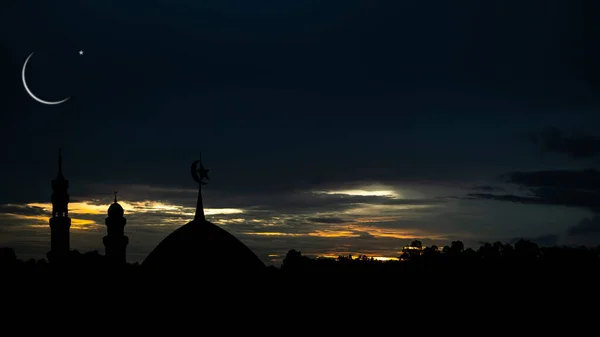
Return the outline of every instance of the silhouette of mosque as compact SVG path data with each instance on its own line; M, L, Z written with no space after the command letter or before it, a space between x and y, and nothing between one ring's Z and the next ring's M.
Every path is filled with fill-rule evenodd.
M195 215L193 220L177 229L160 242L142 263L142 267L153 272L168 272L169 274L196 273L199 269L205 272L238 271L247 272L265 270L265 265L249 248L233 235L220 227L206 220L204 212L202 196L202 186L207 183L209 170L204 168L200 160L192 162L191 173L193 178L199 185ZM69 197L68 193L69 181L65 179L62 170L62 153L59 148L57 177L52 182L52 216L49 221L51 230L51 248L47 258L52 265L68 265L70 249L70 232L71 220L68 215L68 209ZM126 248L130 239L123 233L127 221L124 215L124 209L117 201L117 192L115 192L114 201L108 208L108 216L105 221L107 229L107 235L103 237L106 261L114 266L126 265Z

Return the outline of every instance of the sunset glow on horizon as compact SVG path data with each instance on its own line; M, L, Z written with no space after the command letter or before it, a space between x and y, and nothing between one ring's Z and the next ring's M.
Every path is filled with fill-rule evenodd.
M245 208L229 208L225 207L207 208L203 211L210 221L225 228L240 239L250 245L257 240L302 240L298 242L314 239L326 240L322 243L325 247L330 240L335 247L337 240L362 240L366 238L377 240L408 240L416 238L428 238L432 240L445 240L444 236L417 229L393 228L393 224L401 219L409 217L408 212L430 207L430 205L409 204L391 205L367 204L363 202L350 205L348 209L337 211L316 210L310 213L304 213L301 209L297 211L272 213L268 208L249 207ZM165 236L178 227L193 220L196 208L167 201L135 200L119 200L128 221L125 230L132 239L148 231L154 234L155 240L160 240L161 234ZM69 214L73 233L82 232L96 233L100 236L105 233L104 222L112 200L108 199L100 200L92 198L88 199L78 197L76 202L69 203ZM38 231L49 231L49 221L52 203L5 204L12 209L11 213L3 213L0 217L12 221L18 221L23 227ZM321 194L333 197L343 194L351 198L359 196L391 198L399 198L399 194L389 189L365 189L332 191ZM266 254L265 258L275 261L287 252L280 251L276 254L272 253ZM304 249L303 245L289 243L290 248ZM383 259L382 254L364 254ZM187 204L196 206L191 195ZM331 255L323 253L316 253L312 255ZM409 216L418 217L418 213Z
M340 256L348 259L351 254L353 260L359 259L362 254L358 253L352 254L353 253L348 253L343 253L337 254L319 255L315 256L318 258L333 259L338 259ZM377 261L383 261L381 262L390 261L399 261L401 260L397 257L375 256L370 256L366 255L369 259L373 259Z
M356 189L341 189L324 193L291 193L287 198L273 199L273 204L258 205L251 202L234 207L227 207L228 201L215 203L218 207L207 207L204 211L209 221L224 228L262 256L263 261L279 262L290 249L311 252L311 256L363 255L381 260L388 259L393 260L399 251L413 240L419 240L426 244L447 245L458 236L462 239L478 240L477 236L467 231L439 231L440 227L432 227L434 223L448 218L460 204L455 201L436 202L430 199L414 199L420 194L409 191L413 199L403 199L393 189L365 187ZM120 200L119 204L124 208L127 221L125 233L132 238L129 252L141 259L170 233L193 219L195 214L195 195L186 192L178 195L184 197L173 201L160 197L155 201L144 199ZM84 235L96 245L94 249L102 249L102 236L106 234L105 221L112 199L100 199L75 196L76 202L69 203L69 213L73 238L77 240L77 235ZM6 210L0 216L5 222L12 224L13 231L22 232L21 240L25 240L36 232L40 236L49 234L49 220L52 207L51 203L1 204ZM78 241L74 241L72 247L85 250ZM172 193L167 189L162 188L160 193ZM148 190L142 190L144 197L148 198ZM314 207L321 202L325 202L323 207ZM467 213L473 220L478 218ZM94 242L90 237L98 237Z

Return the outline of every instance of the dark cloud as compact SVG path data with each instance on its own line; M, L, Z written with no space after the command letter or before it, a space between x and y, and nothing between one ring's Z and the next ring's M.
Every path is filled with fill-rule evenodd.
M550 152L565 154L575 159L580 159L594 157L600 153L600 138L595 137L579 132L575 132L575 131L568 133L558 128L554 127L535 134L530 135L530 140L535 144Z
M47 211L40 207L31 206L23 205L5 204L0 206L0 214L7 213L29 216L49 215Z
M495 187L490 185L484 185L480 186L475 186L472 188L473 190L486 191L502 191L503 189L499 187Z
M500 195L485 193L471 193L467 195L466 199L484 199L502 201L506 201L518 203L544 205L562 206L586 208L596 212L600 210L600 195L596 192L565 190L535 189L537 190L531 190L537 195L532 197L526 196L521 196L508 194Z
M586 218L582 219L579 223L569 228L567 234L571 236L587 236L589 235L600 236L600 216L596 216L592 218Z
M585 170L555 170L543 171L521 172L513 172L508 175L507 182L526 187L539 188L549 187L556 188L573 189L596 190L600 190L600 172L595 169L589 169Z
M600 216L594 214L593 216L584 218L574 225L568 228L565 237L565 244L571 246L580 246L595 247L600 245Z
M533 197L528 197L512 195L507 194L503 195L498 195L486 193L468 193L466 199L476 200L474 199L487 199L501 201L506 201L522 203L541 204L548 204L548 201Z
M525 195L505 194L479 193L471 193L467 194L466 198L471 199L485 199L514 202L527 204L550 205L558 205L584 208L596 212L600 211L600 172L594 169L586 170L562 170L548 171L514 172L508 174L506 182L515 184L521 187Z
M555 246L559 244L560 238L560 236L555 234L546 234L548 235L544 235L536 237L522 237L514 238L508 241L508 243L513 244L514 244L520 240L525 240L533 242L539 245L540 246L550 247Z
M308 218L307 220L311 222L317 223L321 223L338 224L345 223L349 221L347 219L332 217L324 218L326 217L322 217L320 218Z

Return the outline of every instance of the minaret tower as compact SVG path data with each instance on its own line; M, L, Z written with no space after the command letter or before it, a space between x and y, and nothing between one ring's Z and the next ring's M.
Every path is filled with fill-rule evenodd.
M68 216L68 207L69 199L68 190L69 182L64 177L62 171L62 158L61 149L59 149L58 160L58 173L56 178L51 184L53 192L51 196L52 208L52 216L49 222L51 230L51 249L48 256L50 261L66 260L70 250L70 232L71 220Z
M124 235L124 228L126 224L126 219L124 216L124 209L117 201L117 193L115 190L114 195L114 202L108 209L108 216L105 221L107 228L107 235L102 239L105 247L105 255L110 263L119 264L126 264L126 248L130 239Z

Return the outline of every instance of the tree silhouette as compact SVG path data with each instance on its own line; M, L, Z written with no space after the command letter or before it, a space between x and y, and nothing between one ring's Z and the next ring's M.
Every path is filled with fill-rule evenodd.
M465 248L461 241L454 241L440 250L437 246L424 247L420 241L416 240L405 246L400 260L381 261L363 254L356 257L349 255L336 258L311 258L294 249L289 250L280 268L273 266L267 268L269 272L380 272L400 274L423 272L438 272L448 276L448 273L463 274L467 272L490 273L497 275L518 277L524 273L540 272L581 273L585 272L596 273L600 270L600 247L593 248L579 247L561 247L557 246L540 248L536 243L526 240L518 240L514 246L502 242L483 243L477 249ZM114 272L134 274L143 272L143 268L137 263L124 265L117 270L114 264L107 263L105 257L97 251L82 253L76 250L71 251L68 265L53 265L44 259L38 260L30 259L26 261L20 260L12 248L0 248L0 274L5 275L62 272ZM197 261L201 265L204 261ZM190 269L196 268L193 264Z

